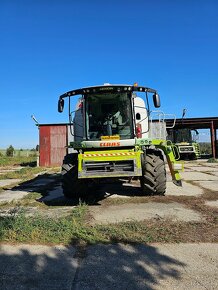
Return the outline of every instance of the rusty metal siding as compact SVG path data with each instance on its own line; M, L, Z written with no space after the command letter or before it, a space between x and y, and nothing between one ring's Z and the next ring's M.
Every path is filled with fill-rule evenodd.
M63 159L66 154L67 150L66 148L67 144L67 126L65 125L42 125L40 126L39 127L39 135L40 152L39 165L47 167L52 166L61 166Z
M39 161L39 166L50 166L50 126L41 126L39 132L40 136L39 145L40 150Z
M66 154L67 138L67 128L64 124L64 126L54 126L50 127L50 142L51 146L50 157L50 162L51 166L58 166L62 164L63 159Z

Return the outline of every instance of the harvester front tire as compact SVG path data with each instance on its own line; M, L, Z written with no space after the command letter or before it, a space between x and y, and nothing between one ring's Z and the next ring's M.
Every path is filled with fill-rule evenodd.
M76 154L69 154L64 157L61 175L62 173L62 187L64 196L68 198L77 198L86 194L86 188L84 180L82 180L78 179L78 155Z
M140 180L141 184L142 191L144 195L164 195L166 190L166 174L165 163L162 156L160 152L153 152L155 153L151 153L142 155L142 176Z

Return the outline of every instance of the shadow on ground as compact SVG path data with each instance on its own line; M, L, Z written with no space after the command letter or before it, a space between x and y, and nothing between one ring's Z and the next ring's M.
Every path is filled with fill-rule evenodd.
M51 191L49 194L49 197L43 197L38 200L44 203L49 206L57 206L76 205L84 203L88 205L101 205L100 201L107 199L108 197L115 196L124 197L142 196L140 188L131 186L131 184L127 183L127 180L119 180L117 181L113 181L105 183L101 183L97 185L91 186L88 191L89 193L85 195L81 195L80 197L71 198L69 199L64 197L62 190L61 185L57 188L55 190L54 198L51 197L54 192Z
M157 289L156 286L160 287L164 280L180 280L181 277L180 272L185 264L160 252L156 247L147 245L102 244L80 247L69 246L65 247L61 246L50 247L46 246L30 246L26 245L16 246L1 246L0 251L0 289L8 290L15 289L116 289ZM71 242L75 243L73 237Z
M20 191L30 192L34 192L42 194L42 196L44 196L48 195L49 191L59 184L60 184L61 177L59 173L54 173L52 174L48 173L44 173L39 175L27 181L21 182L17 185L16 185L11 188L2 188L6 190L5 191L9 190L13 192Z
M27 166L32 167L36 167L37 165L37 161L31 161L27 162L23 162L19 165L23 167L29 167Z
M23 182L18 185L4 191L11 194L22 193L32 193L32 192L41 194L41 197L36 200L39 202L41 202L49 206L72 206L84 203L88 205L100 205L100 201L114 195L122 197L126 197L141 196L141 190L139 186L134 179L133 184L128 182L128 179L121 180L117 180L109 181L106 183L102 183L90 187L87 195L83 195L70 199L64 197L63 192L61 186L61 177L60 173L48 174L50 173L46 173L38 175L38 176L28 181Z

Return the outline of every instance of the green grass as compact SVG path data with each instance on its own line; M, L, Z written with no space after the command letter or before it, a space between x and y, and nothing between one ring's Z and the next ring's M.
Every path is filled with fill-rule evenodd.
M32 166L36 165L36 163L37 157L33 157L29 156L29 157L24 156L10 157L4 156L0 156L0 165L1 167L8 166L19 166L32 165Z
M218 163L218 160L214 158L209 158L207 162L210 163Z
M7 172L3 174L0 175L0 179L17 179L22 178L24 179L31 178L33 175L46 170L44 169L46 168L38 167L24 167L26 168L22 168L22 169L9 172Z
M112 225L102 226L104 225L93 226L89 225L85 222L87 210L87 205L80 205L72 210L72 214L70 216L56 220L52 218L44 217L40 216L28 217L25 216L25 211L21 209L11 212L10 216L6 217L0 217L0 237L2 241L13 242L27 242L57 244L68 244L80 242L81 243L91 243L116 241L143 242L149 242L166 240L168 236L167 234L164 239L160 231L158 235L158 229L150 229L145 225L138 222L130 222Z
M25 216L25 209L19 207L12 211L9 216L4 217L0 217L0 241L13 243L18 242L46 244L85 244L106 243L117 242L140 243L163 242L218 242L218 236L216 223L212 222L192 223L184 223L180 222L174 223L170 221L146 221L142 222L132 221L114 224L100 225L92 225L88 223L89 216L88 213L88 205L81 204L72 209L72 213L68 217L55 218L51 218L40 215L30 216Z
M35 175L46 170L45 168L39 167L24 167L26 168L22 168L22 169L10 172L6 172L6 173L0 175L0 180L9 179L22 179L23 181L26 180L33 178L34 176Z
M80 205L73 209L71 215L65 218L55 219L53 218L43 217L39 215L32 217L26 217L24 208L18 208L11 212L9 216L5 217L0 217L0 237L1 241L16 242L21 242L56 243L62 243L66 244L70 243L74 239L82 239L92 243L92 231L89 232L88 228L83 225L84 218L86 213L86 205Z

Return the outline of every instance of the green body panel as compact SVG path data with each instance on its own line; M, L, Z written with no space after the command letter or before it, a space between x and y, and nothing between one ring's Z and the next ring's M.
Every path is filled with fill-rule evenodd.
M195 142L193 142L192 145L193 145L195 149L195 153L197 158L200 158L201 153L200 152L200 148L199 143Z
M133 176L142 176L141 157L142 151L137 151L133 150L115 150L93 151L87 151L84 153L78 153L78 178L99 178L110 177ZM89 162L95 163L95 165L101 164L105 162L109 162L113 163L118 162L122 162L129 161L133 163L134 171L107 171L103 172L91 171L86 170L86 165Z
M200 153L200 147L198 143L196 142L183 142L181 143L176 143L175 146L177 147L179 154L179 155L184 156L184 155L189 156L193 155L197 158L200 158L201 154Z
M162 149L165 154L170 171L173 181L175 184L180 185L181 183L181 177L179 173L179 171L183 171L184 167L184 163L180 162L177 161L175 157L175 149L173 144L168 142L169 141L161 140L152 140L152 144L157 148ZM182 169L176 169L178 165Z
M132 149L128 149L122 150L118 149L112 150L111 149L100 151L93 151L89 150L78 154L78 178L99 178L110 177L133 176L142 176L141 154L144 154L142 147L146 149L150 148L150 146L161 149L164 153L172 176L173 182L178 184L181 183L181 179L179 171L183 169L183 163L176 161L175 157L175 153L173 145L164 140L155 140L141 139L137 139L136 146ZM113 163L126 162L130 161L133 165L133 171L119 171L114 170L110 171L100 172L93 170L91 171L87 170L87 164L90 165L91 163L97 166L100 164L109 162ZM179 165L180 169L176 169Z

